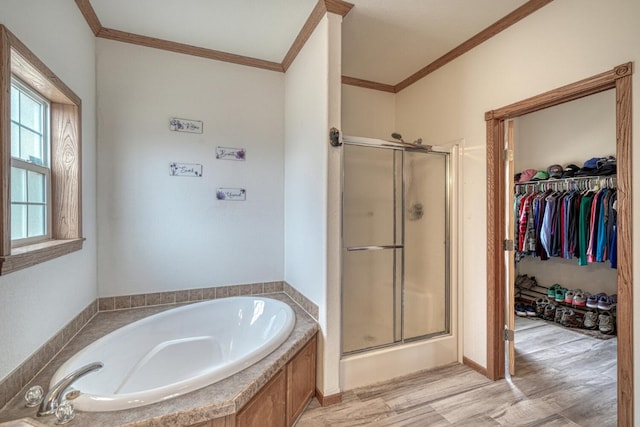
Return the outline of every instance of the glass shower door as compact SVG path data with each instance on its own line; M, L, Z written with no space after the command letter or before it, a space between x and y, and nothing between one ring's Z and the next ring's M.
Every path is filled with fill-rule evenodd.
M404 232L404 339L407 340L449 332L449 279L448 180L448 153L406 151L404 173L405 187Z
M401 340L402 288L402 152L397 150L351 145L344 145L343 205L343 301L342 338L343 354L390 344Z

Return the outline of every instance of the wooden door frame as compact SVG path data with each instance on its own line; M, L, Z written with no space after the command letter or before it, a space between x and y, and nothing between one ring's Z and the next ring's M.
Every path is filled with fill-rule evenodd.
M505 213L504 121L533 112L611 89L615 89L616 107L616 136L618 227L617 310L617 383L618 395L617 404L618 426L633 425L633 300L632 229L633 224L632 207L632 63L626 63L615 67L611 70L495 110L485 113L487 136L487 355L487 376L494 380L503 378L505 373L505 347L503 336L505 321L505 270L503 249Z

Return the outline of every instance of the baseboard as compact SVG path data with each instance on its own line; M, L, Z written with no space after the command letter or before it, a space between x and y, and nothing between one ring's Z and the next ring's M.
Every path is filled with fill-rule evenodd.
M322 407L334 405L342 402L342 393L332 394L334 395L324 396L317 388L316 391L316 397Z
M487 372L486 368L483 367L477 363L470 359L464 356L463 357L463 364L469 367L484 376L487 376Z

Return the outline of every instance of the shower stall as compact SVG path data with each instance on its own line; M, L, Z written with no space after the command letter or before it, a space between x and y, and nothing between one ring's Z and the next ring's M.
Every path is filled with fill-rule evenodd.
M451 161L450 150L422 145L351 137L344 137L343 142L342 279L342 360L376 352L450 336L452 323L451 260L450 240L451 228ZM429 350L421 356L428 356Z

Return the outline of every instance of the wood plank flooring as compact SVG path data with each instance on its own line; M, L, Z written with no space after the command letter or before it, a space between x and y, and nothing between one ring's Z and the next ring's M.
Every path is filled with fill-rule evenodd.
M535 319L518 318L516 324L516 375L509 380L492 381L463 365L456 364L344 393L343 403L323 408L314 398L297 423L298 427L342 426L474 426L587 426L607 427L616 425L616 401L617 397L616 368L617 339L599 340Z

